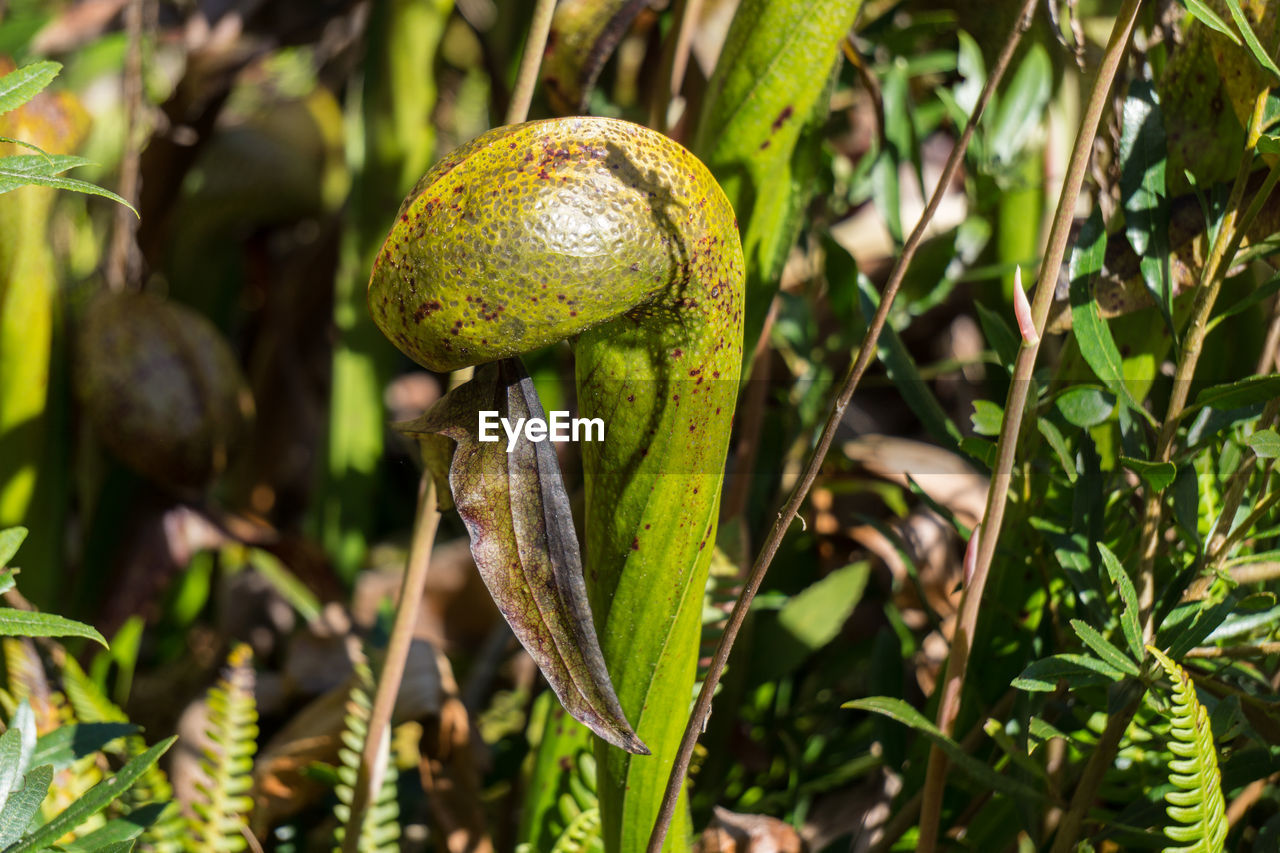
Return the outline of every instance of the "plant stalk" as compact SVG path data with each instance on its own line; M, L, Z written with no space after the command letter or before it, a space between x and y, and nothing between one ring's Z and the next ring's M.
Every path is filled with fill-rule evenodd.
M1075 205L1089 165L1096 134L1109 100L1110 92L1134 28L1142 0L1126 0L1118 14L1074 145L1032 301L1032 313L1037 339L1023 341L1016 360L997 448L997 458L982 524L983 533L973 576L965 585L958 620L940 696L937 725L948 736L954 729L982 598L1000 536L1022 422L1036 360L1073 221ZM918 850L930 853L936 848L947 765L946 755L936 745L931 748L924 791Z
M817 476L846 410L877 349L878 340L910 263L924 238L926 231L957 171L987 104L1007 69L1015 49L1028 28L1036 0L1025 0L1022 10L988 78L971 116L950 154L929 202L908 238L884 288L879 305L801 476L779 513L757 556L719 642L685 729L646 850L650 853L660 853L671 822L698 737L705 729L715 691L747 612L781 543Z
M366 735L361 754L342 849L344 853L357 853L363 824L369 808L382 784L385 767L381 762L383 743L388 734L397 697L402 681L424 591L439 518L434 480L429 468L425 467L419 482L418 507L405 576L402 584L393 626L384 662L378 678Z
M528 39L522 56L517 78L508 107L504 123L508 125L524 122L527 118L536 84L554 13L555 0L538 0L533 15Z

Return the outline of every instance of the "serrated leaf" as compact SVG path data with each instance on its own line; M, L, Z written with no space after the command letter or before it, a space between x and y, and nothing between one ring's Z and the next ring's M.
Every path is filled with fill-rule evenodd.
M29 533L26 527L13 527L0 531L0 567L8 566L9 562L18 550Z
M1121 464L1138 474L1148 485L1157 491L1161 491L1168 487L1175 479L1177 472L1176 466L1169 462L1151 462L1121 455L1120 460Z
M1140 613L1136 590L1128 574L1114 553L1104 543L1096 543L1107 572L1112 582L1116 586L1122 607L1120 618L1121 627L1131 654L1137 659L1141 661L1144 651L1139 613Z
M1220 33L1225 36L1238 46L1242 44L1240 39L1226 22L1201 0L1180 0L1190 14L1206 26Z
M119 771L91 788L50 821L5 849L4 853L34 853L45 848L67 833L79 827L89 818L100 811L130 788L146 770L153 766L178 738L173 736L148 749L125 764Z
M31 757L34 751L37 737L34 713L26 700L20 703L5 732L0 737L0 812L4 809L7 801L21 789L23 776L31 765Z
M1039 792L1011 778L998 773L989 766L973 757L916 709L903 700L891 697L878 696L861 699L846 703L842 707L848 709L870 711L893 719L923 734L940 747L958 768L976 782L992 790L1022 799L1040 801L1044 797Z
M410 434L439 433L457 441L450 473L450 488L455 504L470 534L472 553L483 580L507 622L538 665L567 711L607 741L637 755L649 753L626 720L605 666L586 593L578 541L553 445L549 442L533 443L522 436L509 454L504 442L480 442L477 438L477 412L488 409L510 420L545 417L535 387L518 360L505 360L478 367L472 380L446 395L422 417L399 428Z
M136 209L128 202L117 194L88 182L71 178L61 177L58 173L70 167L48 166L46 157L38 155L14 155L0 159L0 195L27 185L35 185L78 192L108 198L127 207L137 215ZM50 155L55 160L68 155ZM84 162L82 158L70 158ZM20 160L29 162L15 163Z
M1076 654L1059 654L1033 662L1022 673L1012 681L1012 686L1031 692L1051 692L1057 689L1058 681L1064 679L1071 688L1102 685L1121 680L1123 672L1094 657Z
M1280 79L1280 69L1269 55L1261 43L1249 22L1245 16L1238 0L1225 0L1228 10L1246 45L1255 58L1262 67Z
M62 67L60 63L45 60L34 62L6 74L0 78L0 116L27 102L45 88L57 75Z
M0 135L0 143L9 144L28 149L36 152L45 158L49 158L52 156L37 145L18 139L6 136Z
M1245 439L1246 443L1254 452L1258 458L1268 459L1280 456L1280 436L1275 429L1269 428L1254 433Z
M1105 662L1128 675L1135 677L1139 675L1139 668L1134 662L1093 627L1079 619L1071 619L1070 624L1080 640Z
M97 630L88 625L53 614L35 611L25 611L12 608L0 608L0 636L27 637L81 637L95 641L104 647L108 646L107 641Z
M27 830L47 795L53 776L53 768L47 764L36 766L24 775L22 787L11 795L0 811L0 850L20 838Z
M57 175L79 166L91 164L93 162L79 156L60 154L42 154L40 155L12 155L0 157L0 174L8 174L16 176L46 176Z

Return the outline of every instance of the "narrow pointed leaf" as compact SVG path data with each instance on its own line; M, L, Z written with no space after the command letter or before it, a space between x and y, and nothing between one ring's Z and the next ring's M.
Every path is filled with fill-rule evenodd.
M5 849L3 853L31 853L45 849L68 832L80 826L90 817L100 811L130 788L147 769L154 765L176 740L175 736L162 741L129 761L116 773L93 787L50 821Z
M1056 690L1058 681L1064 679L1071 688L1100 685L1121 680L1123 672L1091 656L1075 654L1059 654L1033 662L1012 682L1012 686L1031 692L1051 692Z
M28 534L27 527L13 527L0 531L0 567L7 566Z
M48 765L40 765L26 773L23 779L23 786L12 794L0 815L0 849L14 842L26 831L47 795L53 774L53 768Z
M150 803L135 809L128 814L113 819L98 829L63 846L66 853L98 853L105 850L116 849L113 845L130 845L161 818L166 809L177 808L177 804L171 801L166 803Z
M1135 677L1139 675L1139 670L1136 664L1092 626L1078 619L1071 619L1070 623L1073 629L1082 642L1087 646L1105 662L1127 674Z
M1191 15L1205 25L1225 36L1238 46L1242 45L1240 39L1227 23L1213 11L1211 7L1201 0L1182 0L1183 4Z
M107 648L108 643L97 630L88 625L53 614L9 608L0 608L0 636L41 637L80 637L92 640Z
M136 209L123 198L112 192L85 181L60 176L58 173L72 167L59 164L67 160L81 161L75 166L86 162L81 158L64 155L15 155L8 157L0 158L0 194L28 185L36 185L105 197L124 205L136 214ZM51 167L50 160L55 161Z
M1130 652L1136 659L1143 660L1144 650L1139 615L1139 608L1136 589L1127 573L1114 553L1102 543L1098 543L1099 551L1111 581L1115 584L1123 607L1120 617L1121 626Z
M9 727L0 738L0 812L4 809L9 799L21 789L24 775L27 771L36 741L36 729L34 715L28 703L24 700L18 707L9 723Z
M479 441L479 411L496 412L514 425L519 418L545 418L534 386L518 361L508 360L479 367L471 381L447 395L422 417L399 428L410 434L439 433L457 441L449 476L452 498L469 532L475 562L496 604L567 710L606 741L635 754L649 753L625 719L604 662L585 589L579 546L553 445L549 441L531 442L521 435L510 451L502 428L496 441Z
M1257 375L1238 381L1210 387L1198 393L1193 404L1187 408L1186 414L1206 406L1222 411L1226 411L1258 403L1266 402L1280 394L1280 375Z
M1228 9L1233 20L1240 31L1245 43L1255 58L1261 66L1272 73L1276 78L1280 78L1280 69L1264 47L1246 17L1238 0L1225 0Z

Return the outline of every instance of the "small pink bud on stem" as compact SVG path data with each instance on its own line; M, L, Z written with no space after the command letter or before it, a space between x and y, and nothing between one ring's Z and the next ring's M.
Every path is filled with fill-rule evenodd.
M974 526L967 544L963 560L963 565L964 579L966 586L970 583L976 566L977 560L981 525L979 524Z
M1013 298L1015 314L1021 335L1026 343L1033 346L1037 344L1040 339L1031 312L1031 307L1023 288L1020 267L1015 267L1015 277Z

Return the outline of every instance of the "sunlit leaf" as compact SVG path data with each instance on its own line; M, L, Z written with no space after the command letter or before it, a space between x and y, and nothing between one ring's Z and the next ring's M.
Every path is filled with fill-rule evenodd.
M97 630L88 625L53 614L33 611L26 611L9 608L0 608L0 636L29 637L80 637L93 640L105 647L109 644Z
M1130 652L1136 659L1141 660L1144 652L1139 607L1136 591L1131 579L1114 553L1104 543L1098 543L1098 548L1109 577L1116 587L1122 607L1120 618L1120 624Z
M1083 226L1069 262L1070 296L1072 315L1072 329L1083 357L1106 387L1132 410L1139 413L1151 423L1153 418L1132 395L1123 375L1123 359L1106 322L1102 317L1092 293L1092 284L1102 269L1106 253L1107 237L1099 211L1095 209Z
M1280 456L1280 436L1275 429L1269 428L1252 433L1245 441L1258 458L1275 458Z
M0 77L0 115L15 109L28 101L45 88L57 75L61 69L60 63L49 61L37 61L22 67Z
M1079 619L1072 619L1069 623L1082 642L1092 650L1101 660L1124 673L1135 677L1139 675L1139 668L1134 662L1093 627Z
M1280 78L1280 70L1260 41L1241 8L1239 0L1224 0L1234 22L1239 29L1246 45L1259 64L1277 78Z
M1139 257L1143 281L1172 332L1172 280L1169 264L1169 203L1166 188L1166 171L1167 155L1164 123L1156 92L1150 81L1134 80L1124 103L1120 153L1121 165L1121 199L1125 213L1125 233L1132 247Z
M44 849L67 833L81 826L86 820L100 811L127 791L170 748L177 738L173 736L153 746L127 762L121 769L87 791L53 819L5 849L5 853L33 853Z

